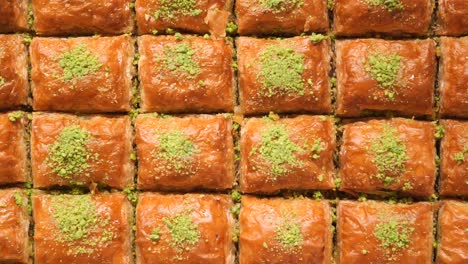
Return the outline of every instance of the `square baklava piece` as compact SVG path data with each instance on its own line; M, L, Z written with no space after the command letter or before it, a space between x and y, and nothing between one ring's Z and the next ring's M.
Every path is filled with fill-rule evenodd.
M391 111L404 116L433 116L434 87L436 72L436 46L433 40L394 41L375 39L358 39L356 40L345 40L337 41L336 47L337 57L336 67L337 75L337 114L346 117L354 117Z
M310 37L297 37L285 39L261 39L246 37L240 37L237 41L237 51L239 72L240 98L241 111L245 114L264 114L273 111L280 113L295 112L330 113L332 109L331 104L329 72L331 68L330 63L330 42L325 40L315 44Z
M12 112L0 114L0 185L9 184L22 183L29 180L29 165L27 153L28 152L27 143L27 134L26 130L27 124L26 114L22 112L18 111L16 112Z
M468 262L468 206L467 202L444 200L440 209L438 217L438 243L436 263L439 264L463 264Z
M0 263L11 263L22 264L31 263L30 261L31 247L28 234L29 230L28 200L25 192L19 189L14 188L12 189L4 189L0 190Z
M334 178L335 174L333 162L333 154L336 148L334 122L331 118L323 116L307 116L303 115L292 118L283 118L275 121L269 118L254 118L246 119L241 129L240 149L241 153L240 170L240 186L242 192L251 193L272 193L283 190L329 190L334 188Z
M235 103L235 87L233 63L233 44L225 39L208 39L201 37L183 35L185 36L141 36L138 41L140 58L139 65L139 75L141 94L141 107L143 112L188 112L192 113L233 112Z
M123 189L133 185L134 165L131 159L133 134L129 116L102 116L98 115L80 116L65 114L41 113L34 113L32 122L31 143L32 169L35 188L46 188L60 186L91 185L93 182L119 189Z
M54 263L100 263L133 264L133 260L131 236L132 208L125 194L114 193L112 194L58 195L36 194L32 196L33 206L33 213L35 225L34 239L35 259L35 264Z
M32 7L34 15L34 29L38 35L78 35L107 34L112 35L133 32L133 21L132 12L130 7L132 0L109 0L105 1L99 0L74 1L40 0L32 0Z
M15 1L8 0L4 0L0 2L0 33L10 33L22 31L27 31L29 27L28 26L28 6L29 0L13 0Z
M464 35L468 34L468 5L466 0L438 0L438 14L437 12L438 20L438 27L436 31L437 35L450 35L455 36Z
M239 26L238 32L242 35L272 35L276 34L295 35L299 35L304 32L327 32L329 24L326 1L320 0L300 0L284 1L254 0L236 0L236 13Z
M24 43L23 36L19 35L0 35L0 110L22 107L28 104L29 87L28 78L28 72L27 49Z
M125 112L130 110L130 105L132 89L132 79L134 72L133 62L134 58L134 45L130 36L118 36L116 37L91 37L69 38L34 38L30 46L31 62L32 69L31 73L33 97L33 108L37 111L102 112Z
M457 38L441 37L440 39L441 53L439 69L440 115L463 118L468 118L468 76L467 72L468 58L468 37Z
M344 263L428 263L432 263L433 255L433 206L429 203L425 202L410 204L391 204L373 201L366 202L340 201L337 208L337 263Z
M441 142L441 161L439 189L440 194L446 196L468 196L468 121L443 120L441 123L444 127L445 133L444 137Z
M184 1L164 0L136 0L135 8L139 34L145 34L163 32L168 30L172 30L202 34L209 33L219 36L224 36L226 27L232 11L233 4L233 0L188 0Z
M138 264L160 263L171 264L175 263L196 264L200 263L209 264L234 264L235 259L234 234L234 220L231 212L232 202L229 196L221 195L204 195L200 194L166 195L151 193L144 193L140 195L136 211L136 258Z
M138 188L144 190L182 190L186 191L195 189L216 190L223 190L231 188L235 182L234 153L232 129L232 119L223 115L210 116L206 115L177 117L157 116L150 114L138 115L136 122L136 146L139 159L138 180Z
M430 27L434 5L431 0L362 0L358 1L354 0L335 0L333 9L334 13L334 33L343 36L360 36L381 34L394 36L417 35L428 35Z
M344 127L340 156L340 176L342 180L340 190L351 193L361 192L375 194L396 191L406 195L421 197L430 197L434 192L436 170L435 135L435 125L429 122L417 121L408 119L396 118L389 120L372 120L365 122L358 122L347 124Z
M239 256L240 264L250 264L267 263L274 264L291 263L300 264L313 263L328 264L332 263L332 243L333 239L332 222L332 212L329 203L325 201L317 201L309 199L286 199L280 198L262 199L244 195L242 199L242 206L239 219L240 231L239 245L240 251Z

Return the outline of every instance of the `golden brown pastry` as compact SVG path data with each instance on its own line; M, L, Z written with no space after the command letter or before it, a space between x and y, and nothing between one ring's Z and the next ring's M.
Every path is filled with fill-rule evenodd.
M436 72L436 55L435 42L431 40L394 41L375 39L358 39L336 41L337 59L336 67L337 77L337 108L336 113L341 116L350 117L355 117L372 113L391 111L404 116L432 116L434 99L433 90Z
M445 133L441 143L441 161L439 189L440 194L446 196L468 196L468 121L443 120L441 123L444 127Z
M29 227L29 217L27 209L28 205L28 200L25 192L16 188L11 189L4 189L0 190L0 263L9 264L7 263L24 264L29 263L30 251L30 244L28 235Z
M455 36L464 35L468 34L468 2L465 0L438 0L438 27L436 33L440 35L450 35Z
M231 211L232 203L229 197L222 195L205 195L201 194L167 195L152 193L144 193L139 196L136 214L136 256L138 264L160 263L169 264L175 263L194 264L234 264L235 257L233 240L234 222Z
M464 118L468 118L468 76L467 72L468 68L468 37L456 38L440 37L441 49L441 56L439 72L440 109L440 114L443 116L448 116Z
M35 259L35 264L56 263L82 264L87 263L118 264L134 264L132 252L131 231L132 207L126 196L118 193L110 194L78 195L56 195L36 194L32 196L35 227L34 239Z
M272 35L277 34L298 35L304 32L327 32L329 24L326 1L320 0L303 0L281 1L257 0L236 0L236 12L239 28L239 34L244 35L252 35L259 34Z
M132 63L134 58L134 45L130 36L118 36L116 37L101 37L59 38L34 38L30 47L32 69L31 73L33 96L33 108L37 111L52 111L91 112L124 112L130 110L130 106L132 82L132 77L134 70Z
M433 241L433 207L430 203L424 202L409 204L390 204L372 201L366 202L340 201L337 210L337 262L341 264L360 263L388 264L393 263L397 264L408 263L428 264L432 263Z
M294 190L308 190L312 189L329 190L334 188L334 175L333 155L336 146L335 141L334 121L330 117L320 116L308 116L303 115L293 118L285 118L275 121L268 118L251 118L246 120L242 126L240 144L241 152L240 175L240 183L241 191L248 193L271 193L285 189Z
M26 136L26 131L25 127L27 123L25 113L17 111L18 112L12 112L0 114L0 185L25 182L29 179L29 177Z
M86 116L79 116L63 114L34 113L32 122L31 143L32 169L35 188L46 188L56 186L89 185L96 183L120 189L133 185L134 165L131 159L132 147L132 130L129 116L102 116L98 115Z
M468 262L468 216L468 203L447 200L442 202L442 205L439 211L438 224L438 243L436 263L439 264L463 264Z
M232 130L232 120L228 117L221 115L212 116L206 115L178 117L155 116L148 114L139 116L136 121L136 145L139 159L138 182L138 188L144 190L186 190L201 189L222 190L231 188L235 180L234 169L234 156Z
M410 196L429 197L434 193L434 189L436 169L435 160L435 127L432 123L399 118L387 120L371 120L367 122L355 122L344 126L343 141L340 153L340 176L342 180L340 190L352 193L360 192L377 194L381 192L392 191L397 191Z
M349 36L360 36L372 34L382 34L395 36L410 35L427 35L430 27L434 5L431 0L341 0L334 0L334 33L338 35Z
M100 0L73 1L41 0L32 0L34 16L34 29L38 35L69 35L92 34L116 34L129 33L133 32L133 20L130 5L132 1L128 0L108 0L104 1Z
M142 101L141 106L143 112L184 112L199 113L222 112L233 112L235 103L235 92L234 71L232 67L233 45L225 39L214 40L185 35L183 36L143 36L139 38L139 51L140 55L139 68L139 75Z
M6 33L22 31L28 31L28 0L2 0L0 3L0 33Z
M329 75L330 67L330 44L327 40L315 44L309 37L297 37L285 39L261 39L245 37L240 37L237 41L237 46L239 69L240 100L241 110L244 114L263 114L272 111L281 113L294 112L330 113L332 109L331 104Z
M306 264L323 264L332 263L332 244L333 238L331 212L329 203L325 201L315 201L308 199L284 199L280 198L260 199L245 195L242 199L242 207L240 215L240 251L239 256L241 264L281 264L285 263Z
M28 104L29 85L28 80L28 72L27 49L22 36L18 35L0 35L0 110L17 108Z
M137 0L135 7L139 34L143 34L163 32L169 29L179 31L197 33L201 34L208 33L220 36L224 36L227 23L232 11L233 0L188 0L184 1L162 0Z

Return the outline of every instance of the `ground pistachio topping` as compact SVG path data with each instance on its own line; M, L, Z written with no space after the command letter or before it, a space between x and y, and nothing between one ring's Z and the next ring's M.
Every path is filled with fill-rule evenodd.
M0 77L0 86L3 86L6 82L5 78L1 76Z
M465 156L468 152L468 146L464 146L464 147L463 151L457 152L454 156L453 158L457 163L459 165L463 164L465 161Z
M273 13L277 13L284 12L284 11L302 7L304 5L304 1L302 0L259 0L260 4L265 8L269 9L273 11Z
M317 137L311 147L312 154L313 152L312 157L314 159L318 159L320 158L320 154L323 150L322 141L319 137L318 139Z
M168 132L162 133L159 137L158 151L154 153L155 157L164 159L167 163L167 169L173 169L177 171L181 171L185 169L192 161L192 157L198 152L198 148L190 138L180 130L174 130Z
M154 241L155 242L159 240L161 236L161 232L158 228L154 228L150 236L150 240Z
M164 69L166 69L177 74L180 74L187 78L193 78L201 72L201 70L198 64L194 59L195 50L187 43L183 43L170 46L164 47L164 55L162 59Z
M197 16L202 13L202 9L197 8L197 0L160 0L160 6L158 10L154 12L153 16L157 21L158 19L165 20L170 20L174 19L178 16Z
M411 236L415 229L406 221L397 220L393 219L388 219L379 223L375 226L374 235L380 242L380 247L384 249L389 256L393 255L399 251L403 249L408 248L411 242Z
M199 242L200 237L198 224L194 223L189 211L186 211L179 213L172 216L163 218L163 221L167 228L171 236L171 246L179 250L185 249L189 246L192 246Z
M24 116L24 113L21 111L15 111L10 113L9 112L8 117L11 122L15 122L20 119Z
M15 198L15 203L19 206L23 206L25 205L25 201L23 200L23 196L21 192L16 192L13 194L14 200Z
M379 88L383 89L385 95L389 100L394 101L397 93L396 86L398 86L399 80L399 75L401 68L401 63L403 60L403 58L395 53L387 54L375 52L367 56L367 59L363 60L365 64L365 69L378 84Z
M304 95L304 82L302 76L305 69L304 64L304 55L291 48L283 47L279 45L270 45L260 53L260 70L258 77L262 84L265 96L270 97L279 93L297 93L300 95Z
M287 219L286 219L277 227L276 232L276 240L285 248L289 249L293 248L298 247L302 244L303 238L300 225Z
M63 53L59 60L59 64L63 71L63 80L69 81L86 76L99 70L102 66L102 65L96 55L92 54L86 47L85 44L81 44L67 52Z
M397 10L399 11L404 10L404 6L401 0L365 0L366 3L373 6L378 7L376 6L381 6L385 8L390 12Z

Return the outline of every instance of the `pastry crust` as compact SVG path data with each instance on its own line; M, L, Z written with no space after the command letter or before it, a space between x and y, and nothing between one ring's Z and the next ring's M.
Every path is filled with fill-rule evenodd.
M11 113L0 114L0 185L26 182L29 178L27 150L26 135L26 129L25 129L27 122L24 116L17 119L10 120L10 115L14 115L17 113L9 112Z
M234 157L232 127L232 120L224 115L211 116L207 115L176 117L156 117L149 115L139 115L136 121L136 143L139 159L138 182L138 188L142 190L182 190L187 191L196 189L215 190L223 190L231 188L235 180L234 169ZM164 135L177 132L187 137L187 143L193 145L193 153L187 157L176 157L166 158L161 155L170 150L165 150L161 142ZM180 145L172 141L171 149L179 149Z
M164 263L168 264L177 263L194 264L198 263L215 264L234 264L235 257L233 240L234 220L230 211L232 204L230 198L224 195L208 195L196 194L174 195L165 195L153 193L144 193L140 195L136 213L136 256L138 264L153 263ZM171 231L168 223L176 217L182 215L189 219L190 228L194 228L199 236L191 243L186 243L182 240L181 244L175 244ZM157 231L158 237L153 237L155 228Z
M446 35L457 36L464 35L468 34L468 2L464 0L438 0L438 27L436 31L437 35Z
M28 0L5 0L0 2L0 33L10 33L22 31L28 31Z
M125 112L130 110L131 91L134 68L132 64L134 57L134 45L130 36L118 36L116 37L85 37L65 39L61 38L34 38L30 47L32 69L31 73L33 97L33 108L37 111L63 111L92 113L101 112ZM61 65L64 56L71 53L88 54L84 60L96 59L96 63L88 66L96 66L97 71L82 72L83 69L70 69L77 71L78 76L67 79L64 74L64 69ZM78 62L74 66L79 67ZM68 58L73 62L72 58Z

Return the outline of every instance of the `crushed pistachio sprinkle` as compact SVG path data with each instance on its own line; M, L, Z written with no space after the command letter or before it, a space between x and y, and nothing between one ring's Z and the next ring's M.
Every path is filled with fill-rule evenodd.
M23 198L23 196L21 192L16 192L13 194L14 200L15 198L15 203L19 206L24 206L26 204Z
M288 249L292 249L296 247L298 247L302 244L303 238L300 225L297 223L292 221L291 219L285 218L277 227L275 231L276 235L276 240L280 243L283 248Z
M80 44L74 48L62 54L59 61L59 65L63 70L63 80L69 81L86 76L99 70L102 66L102 65L96 55L92 54L86 47L85 44Z
M318 139L315 139L311 147L312 157L313 159L317 159L320 158L320 154L323 150L324 149L322 145L322 140L320 138L316 138Z
M278 13L302 7L304 5L304 1L302 0L259 0L262 7L272 10L273 13Z
M192 246L199 242L200 236L198 228L198 225L194 223L192 218L189 212L182 212L169 217L164 217L163 221L169 231L171 238L171 244L174 248L179 249L185 249L189 246Z
M383 89L385 95L389 100L394 101L397 93L396 86L398 86L399 80L399 75L401 68L401 63L403 60L403 58L395 53L387 54L374 52L366 57L368 58L363 60L365 64L365 69L370 75L378 84L379 88Z
M3 86L6 82L5 78L1 76L0 77L0 86Z
M11 122L15 122L20 119L24 116L24 113L21 111L15 111L10 113L9 112L8 117Z
M177 171L180 171L184 169L192 162L192 157L199 151L194 143L186 134L179 130L173 130L173 131L162 133L159 137L158 151L154 153L155 157L164 159L168 163L167 166L168 169L173 169Z
M164 20L170 20L174 19L178 16L192 16L192 17L200 15L203 12L202 9L197 8L197 0L161 0L159 9L153 13L153 17L157 20L159 19Z
M388 254L393 254L401 250L406 248L410 246L411 240L411 236L415 229L406 221L390 219L377 224L374 231L374 235L380 242L380 247L386 250Z
M161 232L158 228L154 228L150 236L150 240L154 241L155 242L159 240L161 236Z
M375 7L381 6L385 8L390 12L396 11L394 10L400 11L404 10L404 6L401 0L364 0L366 3Z
M464 146L464 147L463 151L457 152L453 157L453 161L454 159L457 163L459 165L463 164L465 161L465 156L468 152L468 146Z
M164 55L162 59L163 64L164 68L174 73L182 75L187 78L193 78L199 74L201 70L198 64L194 59L195 50L187 43L182 43L172 46L168 46L164 48Z

